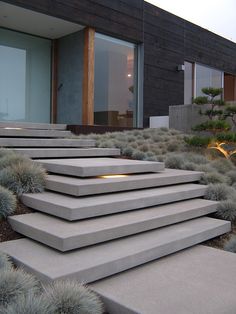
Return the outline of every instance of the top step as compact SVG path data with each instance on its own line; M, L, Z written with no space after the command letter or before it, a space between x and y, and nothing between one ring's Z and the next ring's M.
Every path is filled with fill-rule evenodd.
M28 129L47 130L66 130L67 126L66 124L51 124L41 123L37 123L19 122L9 121L7 122L0 122L0 128L13 128Z
M0 137L8 137L27 138L67 138L71 137L72 133L70 131L58 130L51 129L49 130L28 129L18 128L0 128Z

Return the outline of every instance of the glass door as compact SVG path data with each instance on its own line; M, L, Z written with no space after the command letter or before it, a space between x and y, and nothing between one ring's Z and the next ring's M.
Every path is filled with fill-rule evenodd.
M0 121L14 121L37 122L50 123L51 101L51 41L47 39L37 37L0 28Z

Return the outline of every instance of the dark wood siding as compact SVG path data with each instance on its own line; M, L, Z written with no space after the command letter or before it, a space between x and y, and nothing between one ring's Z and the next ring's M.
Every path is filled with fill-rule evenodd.
M93 27L99 32L136 43L144 42L144 126L149 126L149 117L157 115L168 115L168 109L170 105L176 105L183 104L184 100L184 71L180 72L176 71L177 65L182 64L186 61L196 62L213 67L226 72L236 75L236 44L150 4L141 0L30 0L4 0L6 2L87 26Z
M39 12L60 18L83 25L93 27L99 32L114 36L134 42L143 42L143 0L66 0L68 1L60 0L6 0L6 2Z
M196 62L213 67L226 72L236 75L236 44L204 29L152 5L148 3L144 2L144 97L144 126L148 126L150 116L163 115L168 115L168 107L171 105L179 105L184 103L184 72L180 72L176 71L177 65L187 61Z

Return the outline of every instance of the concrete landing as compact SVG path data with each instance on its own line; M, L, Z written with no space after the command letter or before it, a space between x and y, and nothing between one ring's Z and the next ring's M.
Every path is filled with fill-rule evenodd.
M103 242L154 229L202 216L207 215L216 211L218 203L201 199L195 199L177 203L128 212L120 214L105 216L93 219L84 220L76 222L70 222L47 215L39 213L26 214L13 216L8 218L11 225L14 230L26 236L62 251L66 251Z
M50 160L35 160L39 163L49 172L63 174L82 177L87 177L105 175L111 175L135 173L156 172L164 170L164 163L157 162L143 161L122 159L106 158L81 158L79 159L66 159L60 160L56 159Z
M76 278L81 282L87 283L95 281L159 258L202 242L206 240L220 235L229 231L231 227L229 222L203 217L174 225L128 237L96 245L65 253L60 252L28 239L22 239L0 243L0 250L11 256L18 266L22 266L34 273L43 281L47 281L65 278Z
M24 148L20 149L18 148L13 150L16 151L16 152L27 156L31 158L59 158L86 157L94 157L115 156L119 156L120 154L120 150L115 148L46 148L48 149L42 148Z
M95 140L79 139L41 139L17 138L0 138L0 147L94 147L95 145Z
M192 182L196 182L200 180L202 173L203 172L170 169L166 169L162 172L156 173L141 174L131 175L123 177L103 178L79 178L57 175L48 175L46 181L46 188L50 190L67 194L75 196L82 196L124 191L154 187L185 183Z
M236 314L236 299L235 295L236 287L236 254L231 253L204 246L196 246L186 250L130 270L92 284L92 289L102 296L107 311L111 314L218 314Z
M24 194L21 198L22 202L27 206L46 213L69 220L85 219L86 218L112 214L124 211L143 208L147 207L195 198L204 196L207 186L196 184L182 184L168 187L164 187L140 190L93 196L78 198L66 195L51 192L47 192L34 194Z

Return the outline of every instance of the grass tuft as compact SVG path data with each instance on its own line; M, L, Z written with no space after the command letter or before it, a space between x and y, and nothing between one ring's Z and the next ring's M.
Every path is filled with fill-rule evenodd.
M71 314L103 314L103 307L101 302L97 295L84 286L75 281L58 281L49 286L45 287L46 299L52 304L56 307L56 313Z

